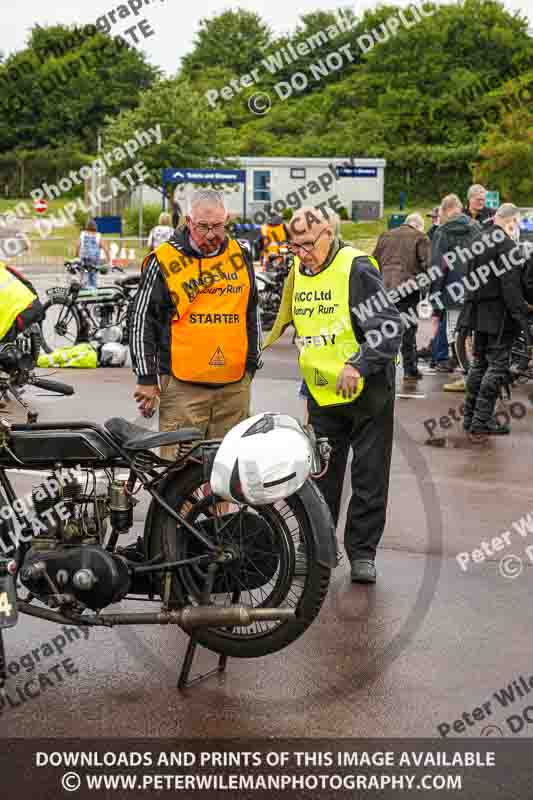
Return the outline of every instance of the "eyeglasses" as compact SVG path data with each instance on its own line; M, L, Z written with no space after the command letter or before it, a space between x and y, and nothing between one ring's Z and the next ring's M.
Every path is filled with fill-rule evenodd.
M315 247L318 241L321 237L329 229L325 228L322 231L313 242L307 242L299 244L293 242L289 242L287 245L290 253L296 254L296 252L300 250L309 255Z
M212 225L208 225L207 223L195 223L191 221L191 225L203 236L205 236L211 232L211 231L216 234L221 234L225 232L227 225L225 222Z

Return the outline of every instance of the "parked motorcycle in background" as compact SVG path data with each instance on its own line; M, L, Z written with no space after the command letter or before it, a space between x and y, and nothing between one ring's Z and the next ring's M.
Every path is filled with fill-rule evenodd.
M258 287L261 322L264 331L272 330L281 302L284 284L293 264L293 257L287 246L281 245L279 249L279 255L272 254L269 258L266 272L255 273Z

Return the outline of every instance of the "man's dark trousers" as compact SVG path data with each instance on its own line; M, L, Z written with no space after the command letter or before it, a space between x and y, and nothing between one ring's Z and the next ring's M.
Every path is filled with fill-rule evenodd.
M502 386L507 381L510 362L513 337L512 333L506 332L501 335L495 335L476 331L474 335L473 362L466 381L466 388L464 422L465 427L469 427L472 432L483 432L493 415L496 403Z
M418 325L413 323L412 308L416 311L420 298L418 292L413 292L400 300L396 305L398 311L402 314L406 314L406 322L403 334L401 346L401 351L403 368L405 376L414 376L417 372L417 349L416 340Z
M320 407L311 396L308 401L309 420L317 436L327 436L333 449L328 471L317 483L325 498L336 525L340 514L340 504L350 446L353 451L351 470L352 492L347 515L344 539L344 546L349 559L367 559L374 560L377 547L385 527L393 437L395 386L395 367L391 364L385 373L368 378L362 394L353 402L336 406Z

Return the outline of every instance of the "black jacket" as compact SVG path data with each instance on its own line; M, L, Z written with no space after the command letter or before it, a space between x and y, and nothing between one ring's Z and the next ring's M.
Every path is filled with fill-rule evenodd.
M435 232L432 240L431 263L441 270L442 276L432 284L431 291L440 293L440 299L446 309L457 309L462 307L462 303L454 299L454 295L447 290L450 285L459 281L468 272L469 256L472 244L481 232L481 227L465 214L460 214L439 226ZM449 255L446 261L445 255Z
M171 320L176 310L155 252L148 256L133 307L130 328L130 345L133 369L140 385L154 385L158 383L158 375L169 375L171 371ZM261 332L258 308L258 295L253 264L249 251L241 247L242 252L249 275L251 288L246 320L249 347L246 365L246 371L254 374L259 367L261 342ZM199 254L191 247L187 226L183 226L177 230L168 243L185 256L199 258ZM218 254L223 253L227 246L227 238Z
M461 319L461 325L480 332L495 335L510 332L516 333L520 329L527 330L527 322L528 306L524 296L521 280L524 263L524 255L522 249L502 229L503 240L494 244L490 250L477 256L472 260L468 277L468 286L465 296L465 309ZM486 280L480 280L482 267L490 267L490 272Z
M467 216L476 221L478 224L483 225L490 221L494 217L495 211L487 207L485 207L478 212L475 217L467 205L464 212Z

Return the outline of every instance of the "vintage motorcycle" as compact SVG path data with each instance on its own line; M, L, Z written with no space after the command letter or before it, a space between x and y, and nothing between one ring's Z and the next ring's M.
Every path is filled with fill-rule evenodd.
M117 278L111 286L92 289L85 286L89 272L107 273L107 267L92 268L82 265L79 259L65 261L65 270L67 274L68 286L56 286L47 290L48 299L43 307L44 319L41 325L43 350L48 354L57 348L72 346L83 341L90 341L99 353L105 344L119 344L125 347L129 344L129 327L131 311L140 280L140 274ZM111 267L112 272L125 273L120 267Z
M84 421L39 423L31 409L26 425L0 421L0 502L9 513L0 513L0 689L6 678L2 630L16 624L19 612L60 624L103 626L150 624L177 624L191 636L177 685L182 689L196 682L188 679L198 643L220 656L216 672L225 670L227 657L252 658L275 653L300 637L318 615L327 593L331 570L337 565L334 526L327 507L312 478L328 469L329 447L326 440L317 439L289 416L264 413L234 427L223 440L202 440L199 431L192 428L157 434L118 417L99 425ZM8 476L9 469L48 471L48 477L33 488L27 506L19 501ZM133 511L141 488L152 495L142 537L121 545L133 527ZM161 610L155 612L107 611L109 607L126 599L161 599ZM153 449L170 445L185 449L172 460L161 459ZM13 365L0 355L0 368L14 375ZM305 457L292 469L295 450L302 447ZM285 475L271 471L277 464Z

